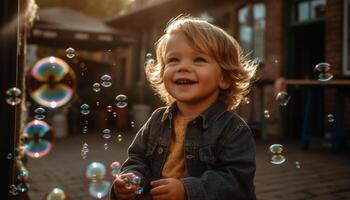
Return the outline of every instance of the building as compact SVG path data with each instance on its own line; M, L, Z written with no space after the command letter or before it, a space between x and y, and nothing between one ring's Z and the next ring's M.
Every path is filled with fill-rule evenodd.
M223 28L230 34L236 38L250 57L259 59L260 65L257 82L250 95L250 104L240 106L240 112L252 126L263 132L263 136L278 136L285 135L293 137L299 137L302 129L302 121L305 111L304 89L297 85L290 84L288 91L292 98L288 106L289 113L281 113L280 109L275 100L274 81L279 77L285 77L289 79L305 80L314 79L313 70L316 64L323 62L327 62L331 64L335 79L345 79L349 80L350 70L348 63L349 35L348 29L349 21L348 12L350 1L334 0L242 0L231 1L225 0L136 0L133 7L129 10L106 20L108 24L119 29L123 29L137 33L137 41L134 46L119 49L124 63L131 63L132 68L126 68L125 73L127 77L131 74L141 83L145 82L143 71L143 65L146 53L154 51L153 45L162 34L166 23L172 18L182 14L188 14L205 19ZM326 88L325 93L326 111L331 112L335 104L335 88ZM264 110L269 111L270 118L264 117ZM349 110L349 102L347 102L346 110Z

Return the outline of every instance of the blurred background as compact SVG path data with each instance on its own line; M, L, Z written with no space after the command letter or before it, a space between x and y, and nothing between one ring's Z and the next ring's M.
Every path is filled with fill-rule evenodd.
M257 145L257 165L256 188L258 199L350 199L350 168L349 149L350 115L349 14L350 0L133 0L88 0L80 1L58 0L3 0L1 4L1 89L2 93L1 112L1 159L5 167L0 176L2 194L9 199L108 199L108 191L118 165L112 162L122 163L126 157L126 150L136 133L155 108L164 105L148 85L144 72L145 62L154 57L154 44L163 33L168 21L180 14L188 14L208 21L224 29L240 43L245 55L259 63L257 78L250 92L236 111L246 120L253 132Z

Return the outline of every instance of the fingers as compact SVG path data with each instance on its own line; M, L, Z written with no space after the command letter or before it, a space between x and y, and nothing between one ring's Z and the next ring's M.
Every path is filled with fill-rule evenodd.
M163 185L155 187L154 188L150 190L150 193L152 196L165 194L169 192L169 190L167 186Z
M162 185L164 185L168 183L168 180L166 179L161 179L153 181L152 180L151 185L152 187L156 187Z
M119 176L117 176L113 185L113 188L114 192L118 198L119 199L132 199L135 195L135 188L127 188L125 187L125 183L124 179L125 179L133 175L132 173L126 173L128 174L123 174Z

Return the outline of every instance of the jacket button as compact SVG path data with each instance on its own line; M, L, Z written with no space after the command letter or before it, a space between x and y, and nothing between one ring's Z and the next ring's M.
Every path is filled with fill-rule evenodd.
M158 149L158 154L162 154L163 153L163 149L164 148L160 147Z
M186 159L193 159L195 157L192 155L186 155Z

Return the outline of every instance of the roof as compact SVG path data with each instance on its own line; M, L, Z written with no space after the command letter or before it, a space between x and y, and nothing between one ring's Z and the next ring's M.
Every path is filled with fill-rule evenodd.
M38 13L39 19L35 22L29 39L29 43L33 43L54 46L74 46L77 48L89 49L110 48L117 45L124 44L128 44L134 42L133 34L113 28L103 22L74 10L61 7L52 7L48 8L40 9Z

